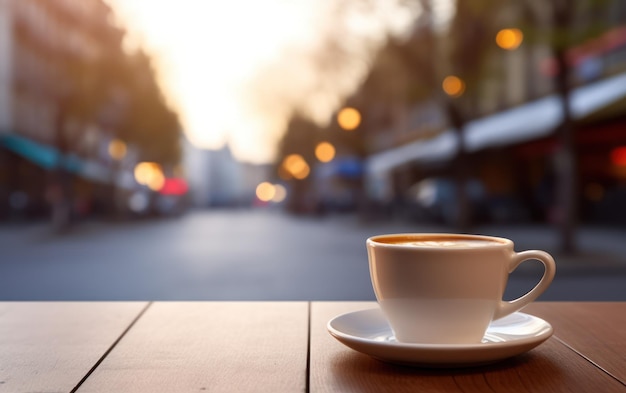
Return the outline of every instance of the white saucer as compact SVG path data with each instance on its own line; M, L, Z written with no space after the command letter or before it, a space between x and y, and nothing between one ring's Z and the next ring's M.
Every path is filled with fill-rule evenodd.
M423 344L403 343L396 341L393 332L380 309L371 309L344 314L336 317L328 322L327 328L331 335L350 348L386 362L415 366L442 367L457 367L483 365L515 356L530 350L548 339L554 332L552 326L541 318L518 312L493 322L489 327L481 343L473 344Z

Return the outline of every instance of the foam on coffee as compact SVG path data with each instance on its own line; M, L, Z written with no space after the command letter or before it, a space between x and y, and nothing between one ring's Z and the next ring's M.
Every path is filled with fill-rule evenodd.
M430 237L426 238L412 237L402 237L393 237L376 239L377 242L407 246L433 248L475 248L491 246L495 244L500 244L498 241L476 238L454 237Z
M435 247L458 248L463 248L482 247L492 245L494 245L494 242L483 240L460 239L458 240L418 240L399 243L418 247Z

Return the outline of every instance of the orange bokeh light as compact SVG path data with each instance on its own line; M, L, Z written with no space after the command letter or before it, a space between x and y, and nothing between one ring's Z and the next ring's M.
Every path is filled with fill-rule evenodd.
M350 131L354 130L360 125L361 121L361 114L357 109L349 107L341 109L337 116L337 121L339 125L343 130Z
M507 28L499 31L496 36L496 44L501 48L507 50L515 50L520 46L523 41L523 34L521 30L516 28Z
M465 89L465 83L459 77L452 75L445 77L442 83L442 87L445 93L453 97L459 97L464 93Z
M284 158L282 165L283 171L287 173L294 178L301 180L305 178L309 175L310 171L310 167L302 156L298 154L292 154Z
M164 185L166 180L162 170L159 164L152 162L140 162L135 166L134 171L134 175L136 180L138 184L144 185L148 187L154 191L159 191Z
M318 160L325 163L332 161L335 156L336 151L334 146L328 142L321 142L316 146L315 153Z
M108 148L108 152L111 158L118 161L124 159L127 153L127 147L126 143L119 139L114 139L109 142Z
M256 188L256 195L258 199L264 202L267 202L273 199L275 195L276 189L275 191L275 186L268 182L261 182Z

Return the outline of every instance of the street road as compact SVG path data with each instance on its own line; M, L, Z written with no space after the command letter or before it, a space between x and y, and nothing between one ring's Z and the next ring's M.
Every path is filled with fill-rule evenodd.
M373 300L364 239L374 234L408 232L451 231L447 228L404 223L363 223L353 216L300 218L269 210L215 210L190 213L180 218L119 223L86 222L78 224L69 234L55 235L46 224L4 224L0 226L0 300ZM581 255L561 258L557 253L557 277L541 300L626 300L626 231L584 229L580 235ZM484 227L475 232L511 237L516 243L516 250L538 248L554 252L557 237L553 229L537 227ZM507 291L507 299L520 294L534 285L540 272L535 262L529 262L512 274Z

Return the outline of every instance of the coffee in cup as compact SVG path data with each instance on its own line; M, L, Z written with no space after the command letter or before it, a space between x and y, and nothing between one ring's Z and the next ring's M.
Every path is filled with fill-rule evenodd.
M398 341L410 343L445 344L465 344L480 343L490 323L519 310L534 300L548 288L555 274L556 266L552 257L544 251L533 250L515 253L512 240L497 237L457 234L415 234L378 235L366 240L372 284L379 304L390 324ZM526 294L512 301L504 301L503 296L509 274L525 260L539 260L544 266L544 273L538 284Z

